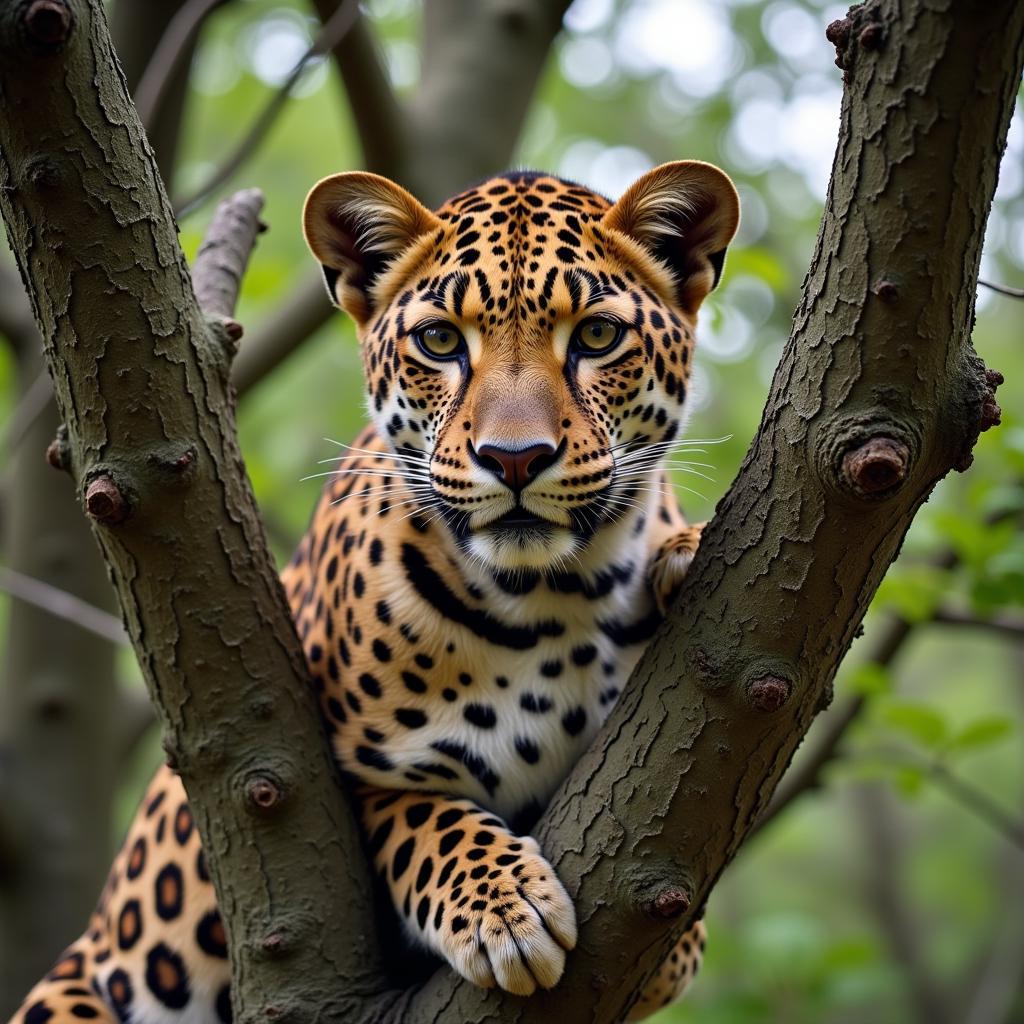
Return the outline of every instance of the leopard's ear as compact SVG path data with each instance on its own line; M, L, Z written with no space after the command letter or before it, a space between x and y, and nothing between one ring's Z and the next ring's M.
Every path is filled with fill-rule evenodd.
M669 269L674 279L677 301L684 310L693 314L720 279L727 247L739 225L739 198L731 179L717 167L700 161L678 161L661 165L638 179L604 215L602 224L629 237Z
M360 324L366 323L374 311L375 287L382 273L420 238L442 226L438 218L405 190L384 177L366 172L348 172L327 177L314 186L306 199L303 215L304 234L310 250L321 265L331 299Z

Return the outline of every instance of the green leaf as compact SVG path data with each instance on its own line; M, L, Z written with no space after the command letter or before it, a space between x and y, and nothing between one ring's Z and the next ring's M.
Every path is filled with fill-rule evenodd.
M868 696L891 692L892 688L892 678L888 669L876 663L871 662L859 665L852 670L846 683L846 687L853 693Z
M1016 526L1011 520L996 524L986 523L982 518L974 515L964 516L951 510L937 510L930 516L933 523L957 552L964 562L975 567L982 567L991 559L1005 551L1015 538Z
M899 793L906 798L914 799L920 795L925 786L925 771L920 767L908 765L894 766L892 773L893 784Z
M882 582L875 600L874 607L890 610L911 622L927 621L934 613L935 609L945 595L944 581L947 574L943 571L933 567L921 565L908 567L899 572L889 574Z
M889 726L911 737L924 746L934 749L938 748L948 739L949 731L946 720L942 714L924 705L908 702L892 702L882 710L882 718Z
M992 715L978 718L952 737L949 743L949 748L960 751L969 750L976 750L996 743L1011 734L1014 730L1014 723L1009 717Z

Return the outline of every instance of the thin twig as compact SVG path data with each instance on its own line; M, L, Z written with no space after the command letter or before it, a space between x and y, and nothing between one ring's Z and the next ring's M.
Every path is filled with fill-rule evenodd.
M984 790L955 773L942 761L924 757L909 749L885 747L876 747L857 754L857 759L875 760L914 767L922 770L924 778L941 789L964 809L988 824L1016 846L1024 850L1024 821L1020 821L988 795Z
M1024 289L1019 289L979 279L978 284L1003 295L1018 299L1024 299Z
M985 617L950 608L939 608L932 617L933 622L946 625L978 628L997 632L1018 640L1024 639L1024 619L1016 616L1001 614Z
M1020 849L1024 850L1024 822L1016 819L983 790L954 773L943 763L932 763L925 776L964 808L984 820Z
M134 92L133 100L138 114L147 132L151 132L159 114L168 86L187 54L205 19L217 8L223 5L228 0L188 0L177 12L168 24L142 75Z
M120 619L101 610L73 595L47 583L6 567L0 567L0 590L66 621L73 623L85 630L116 644L127 646L129 641Z
M257 116L240 142L219 167L215 169L207 181L189 197L175 204L176 217L183 218L193 212L224 184L228 181L261 144L285 106L293 90L313 60L336 46L359 18L358 2L348 0L341 5L294 67L286 79Z

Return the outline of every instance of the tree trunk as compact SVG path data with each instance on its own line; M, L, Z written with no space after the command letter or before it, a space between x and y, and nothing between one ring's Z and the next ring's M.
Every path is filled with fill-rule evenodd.
M116 681L114 645L49 612L15 599L7 627L0 690L0 830L11 837L6 854L0 850L0 1019L6 1019L28 989L52 963L57 953L80 933L96 901L113 852L112 805L121 764L123 711ZM68 480L47 466L44 455L60 424L54 400L45 396L40 413L33 415L8 465L4 546L9 567L76 596L101 609L116 611L116 600L88 526L75 505ZM134 88L155 45L183 0L119 0L112 7L112 32L129 83ZM166 101L149 136L165 181L170 181L187 79L180 72L169 82ZM18 364L18 392L24 402L45 368L39 333L31 322L12 340ZM11 295L8 300L29 302L25 296Z
M12 845L0 854L0 1019L6 1019L29 988L51 964L59 950L82 931L109 866L112 848L111 806L116 770L117 689L114 670L115 646L68 621L16 599L11 601L0 695L0 814ZM5 546L11 568L57 587L103 609L115 603L102 561L74 502L70 481L47 465L44 454L60 423L51 399L21 439L9 466ZM19 393L25 395L44 367L41 352L31 349L19 357Z
M204 323L192 294L162 190L120 79L114 78L99 0L68 0L60 52L46 51L30 15L57 0L0 4L0 90L8 113L0 172L0 208L42 324L70 437L70 465L115 578L129 628L197 815L230 936L237 1019L613 1021L621 1018L756 821L817 710L827 704L836 668L920 504L949 468L965 468L978 432L997 420L994 383L972 351L969 338L981 241L1024 56L1024 6L1012 0L930 6L923 0L879 0L830 27L849 81L828 204L800 308L754 444L705 537L679 603L651 645L605 728L554 800L540 827L541 842L576 900L582 934L560 987L528 1002L475 988L442 969L419 991L384 993L366 878L353 823L338 799L294 637L237 454L217 328Z

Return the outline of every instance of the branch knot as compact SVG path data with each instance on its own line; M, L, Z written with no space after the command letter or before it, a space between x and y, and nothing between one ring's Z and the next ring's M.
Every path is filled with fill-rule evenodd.
M998 371L984 368L977 359L978 369L974 386L974 400L978 403L975 407L977 418L967 438L967 442L952 466L958 472L965 472L973 463L973 449L981 433L1001 424L1001 408L996 399L996 391L1004 382L1004 375Z
M30 0L23 7L20 17L22 28L26 39L31 47L38 53L53 53L61 49L70 37L74 26L74 15L66 0Z
M118 486L109 474L104 473L93 478L86 489L85 506L87 513L97 522L108 527L118 525L126 520L130 512L130 506Z
M651 912L654 916L664 919L674 919L680 917L689 909L691 902L691 896L686 890L675 887L664 889L655 897L651 905Z
M69 434L66 426L62 423L58 428L56 436L46 449L46 460L52 468L62 471L70 471L72 463L71 450L69 440Z
M749 687L748 694L751 705L757 710L769 714L778 711L788 700L792 691L792 685L789 681L778 676L768 675L753 680Z
M910 455L908 447L902 442L889 437L879 436L870 439L843 455L841 471L843 482L855 492L865 495L878 495L893 491L904 479L909 469Z
M253 807L261 811L268 811L273 809L283 800L284 794L282 787L278 780L268 774L256 774L248 782L246 788L246 796Z

